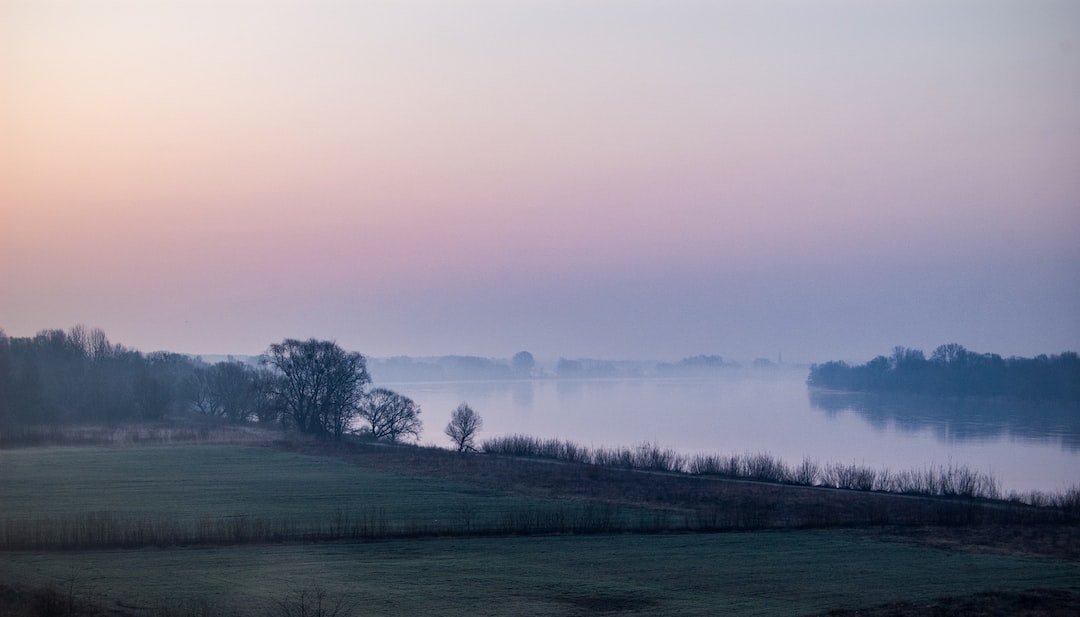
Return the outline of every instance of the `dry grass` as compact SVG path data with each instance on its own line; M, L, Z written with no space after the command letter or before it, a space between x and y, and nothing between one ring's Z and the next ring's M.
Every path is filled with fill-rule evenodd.
M877 538L963 552L1049 558L1080 561L1080 525L992 525L965 527L924 526L918 527L892 527L870 532Z
M526 435L515 434L492 438L484 441L481 447L485 453L511 457L540 459L634 470L682 473L766 482L915 495L999 499L1001 495L996 478L961 465L940 466L896 472L861 465L832 463L822 464L807 458L795 467L768 453L722 455L718 454L699 454L689 458L672 449L645 442L635 447L607 448L589 448L570 441L554 438L542 439Z
M0 448L40 447L45 446L122 446L145 445L220 444L249 445L270 444L274 442L300 440L301 436L285 433L279 430L251 425L240 425L201 419L199 423L189 422L127 423L121 424L54 425L37 425L11 428L0 432Z
M394 447L360 443L331 445L298 443L287 446L308 453L339 457L354 464L395 473L462 480L487 488L538 497L593 500L615 505L665 511L687 520L687 528L700 530L856 526L915 525L962 526L1000 524L1060 523L1067 519L1057 507L1034 507L1023 503L952 497L931 497L782 484L686 474L623 469L586 464L490 455L462 454L432 448Z
M384 472L323 456L310 456L267 447L200 445L169 446L40 448L0 451L0 494L5 498L0 513L0 550L65 550L112 547L121 548L307 542L352 539L553 533L603 533L615 531L653 530L667 521L595 501L539 499L506 491L481 490L467 482Z

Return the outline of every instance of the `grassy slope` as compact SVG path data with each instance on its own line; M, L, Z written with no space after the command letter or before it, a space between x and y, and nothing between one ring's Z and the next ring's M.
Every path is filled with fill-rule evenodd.
M335 593L348 593L367 609L359 614L534 614L575 615L610 610L657 615L738 614L789 615L988 590L1057 587L1080 591L1080 563L964 553L874 540L857 533L837 531L759 533L412 540L354 543L0 554L0 580L36 584L74 580L83 593L150 606L193 596L258 613L268 600L294 590L323 586ZM146 516L196 519L209 516L331 517L341 508L385 508L388 518L458 516L463 503L490 512L538 501L445 478L415 477L325 458L266 448L219 446L180 446L131 448L47 448L0 451L0 518L35 518L107 510Z
M433 520L454 516L465 502L482 511L493 511L537 501L471 486L462 482L424 479L354 467L335 460L262 447L206 446L111 448L56 448L0 450L0 519L60 518L100 512L155 519L162 518L183 522L238 515L304 521L331 521L345 508L355 514L372 509L383 511L390 520L414 519Z

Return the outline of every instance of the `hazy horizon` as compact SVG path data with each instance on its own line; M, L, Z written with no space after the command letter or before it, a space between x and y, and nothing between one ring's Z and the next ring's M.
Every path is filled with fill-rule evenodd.
M132 348L198 354L258 354L280 339L317 337L375 357L461 354L503 358L525 349L537 356L672 361L699 354L804 363L838 359L864 361L902 345L926 350L954 341L976 351L1025 356L1080 350L1080 3L1069 0L852 1L418 0L411 2L72 2L0 0L0 135L0 307L0 326L12 337L83 323Z

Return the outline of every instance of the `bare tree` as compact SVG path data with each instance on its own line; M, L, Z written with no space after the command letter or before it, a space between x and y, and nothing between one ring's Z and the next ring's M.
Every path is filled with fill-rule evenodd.
M512 366L514 371L519 374L526 376L530 376L535 366L535 358L529 351L521 351L512 356Z
M369 424L366 432L376 439L396 442L407 436L418 438L422 427L419 417L420 408L412 399L385 388L376 388L366 395L359 407L359 416Z
M443 431L457 446L459 452L470 451L476 451L475 444L475 439L478 432L482 427L482 418L468 404L463 402L454 410L450 421Z
M893 349L892 362L895 369L905 369L914 367L925 364L926 360L924 354L921 350L896 345Z
M215 395L210 367L197 366L185 381L184 386L186 395L192 407L201 414L209 416L223 416L223 405L221 400Z
M260 380L264 378L260 370L235 360L231 360L206 367L201 366L196 368L187 380L186 385L191 403L194 408L205 415L220 416L236 422L245 422L258 414L260 408L265 402L259 388Z
M271 345L264 361L278 373L269 385L270 394L276 407L281 410L283 417L303 431L320 436L340 438L354 416L364 395L363 389L370 381L365 359L361 354L345 351L332 341L286 339L282 343Z
M930 361L941 364L947 364L962 363L966 358L969 352L961 345L954 343L949 343L938 346L933 352Z
M98 361L111 357L115 352L114 346L110 343L104 331L99 328L89 329L85 326L80 324L70 328L68 332L68 338L73 345L82 351L87 358Z
M285 597L275 601L270 613L279 617L348 617L355 614L355 604L342 597L335 597L319 586L313 589L297 590Z

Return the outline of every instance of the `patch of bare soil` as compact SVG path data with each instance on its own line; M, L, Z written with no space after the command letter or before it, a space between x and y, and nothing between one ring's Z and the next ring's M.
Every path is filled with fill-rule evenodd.
M928 602L901 602L863 609L849 610L834 610L822 615L829 617L964 617L972 616L989 617L1075 617L1080 614L1080 594L1063 590L1040 590L1036 589L1019 592L987 592L968 596L938 598Z
M1080 560L1080 526L1060 524L1019 525L989 524L969 527L926 526L918 527L892 527L869 532L882 539L958 551L1042 557L1071 560Z

